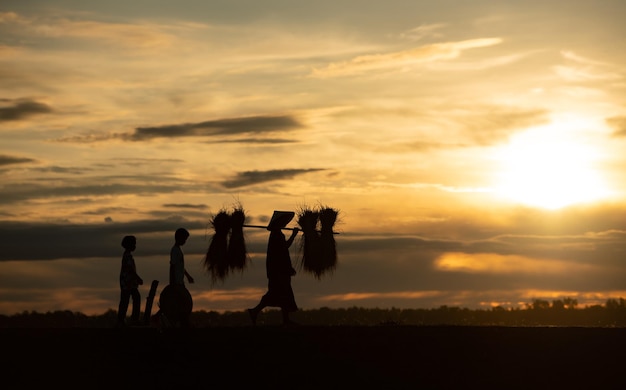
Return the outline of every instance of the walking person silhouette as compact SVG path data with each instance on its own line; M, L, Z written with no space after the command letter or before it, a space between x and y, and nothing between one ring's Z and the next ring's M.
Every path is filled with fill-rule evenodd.
M122 258L119 279L121 293L118 311L118 327L122 327L126 326L126 315L130 300L132 297L132 307L131 322L136 324L139 320L141 306L140 295L138 290L138 286L143 284L143 280L137 275L136 266L132 253L136 248L136 236L129 235L124 237L121 243L125 250Z
M275 211L266 229L270 231L270 236L268 241L266 257L266 273L268 281L268 290L262 297L259 303L253 308L247 309L254 326L256 325L257 315L266 307L280 307L282 315L282 320L284 325L290 325L294 324L289 318L290 313L298 310L291 284L291 277L295 275L296 271L292 266L289 249L299 231L299 228L294 228L288 240L281 230L291 221L295 214L294 212L279 211Z

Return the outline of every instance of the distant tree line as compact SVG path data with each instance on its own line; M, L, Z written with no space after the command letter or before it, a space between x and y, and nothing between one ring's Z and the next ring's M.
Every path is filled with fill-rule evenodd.
M487 309L470 309L443 305L438 308L424 309L406 309L392 308L388 309L355 307L334 309L325 307L314 309L301 310L294 315L294 319L302 325L319 326L498 326L523 326L616 327L626 327L626 300L622 298L607 300L604 305L595 305L579 308L577 300L566 298L550 301L537 299L519 308L505 308L498 306ZM35 311L18 313L13 315L0 315L0 328L13 328L17 327L38 328L62 327L99 328L114 327L117 319L117 312L111 309L102 314L89 316L79 312L59 311L40 313ZM194 327L250 326L249 314L245 311L237 312L194 311L191 319ZM280 324L280 312L276 310L267 310L259 316L258 325L271 325Z

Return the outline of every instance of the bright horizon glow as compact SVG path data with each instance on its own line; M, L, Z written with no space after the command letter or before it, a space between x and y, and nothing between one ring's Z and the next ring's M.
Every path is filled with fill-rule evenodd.
M574 126L581 126L572 120L562 119L551 124L530 129L513 137L509 143L499 151L498 159L502 165L501 175L496 192L505 198L528 205L553 210L576 204L597 201L607 197L611 194L600 173L594 167L601 152L592 145L577 138Z

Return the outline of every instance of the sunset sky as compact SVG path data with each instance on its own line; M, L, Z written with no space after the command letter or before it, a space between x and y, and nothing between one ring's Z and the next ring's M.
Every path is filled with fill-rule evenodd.
M136 264L145 283L140 289L144 303L152 279L167 284L169 255L175 229L183 226L192 233L184 249L187 268L196 281L187 285L194 299L194 310L241 310L255 305L266 290L264 261L268 231L257 228L244 228L250 261L247 269L215 284L201 265L213 232L210 222L215 213L241 204L250 224L265 226L274 210L297 211L307 207L329 206L340 211L336 225L337 269L318 280L301 269L292 281L296 300L303 310L324 307L433 308L443 305L473 308L520 307L535 300L578 299L579 306L602 304L609 298L626 298L626 152L626 2L621 0L541 1L444 0L330 1L185 0L169 1L2 0L0 12L0 314L34 311L72 310L95 315L118 307L122 236L137 236ZM294 265L300 260L299 244L291 252Z

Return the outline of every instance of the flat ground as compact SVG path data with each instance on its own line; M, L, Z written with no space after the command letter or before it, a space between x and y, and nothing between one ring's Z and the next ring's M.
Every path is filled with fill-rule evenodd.
M161 332L154 328L103 329L96 328L0 329L2 381L24 389L48 387L69 389L164 389L168 388L201 389L445 389L626 389L626 328L391 326L281 327L277 326L196 328L188 330L167 329Z

